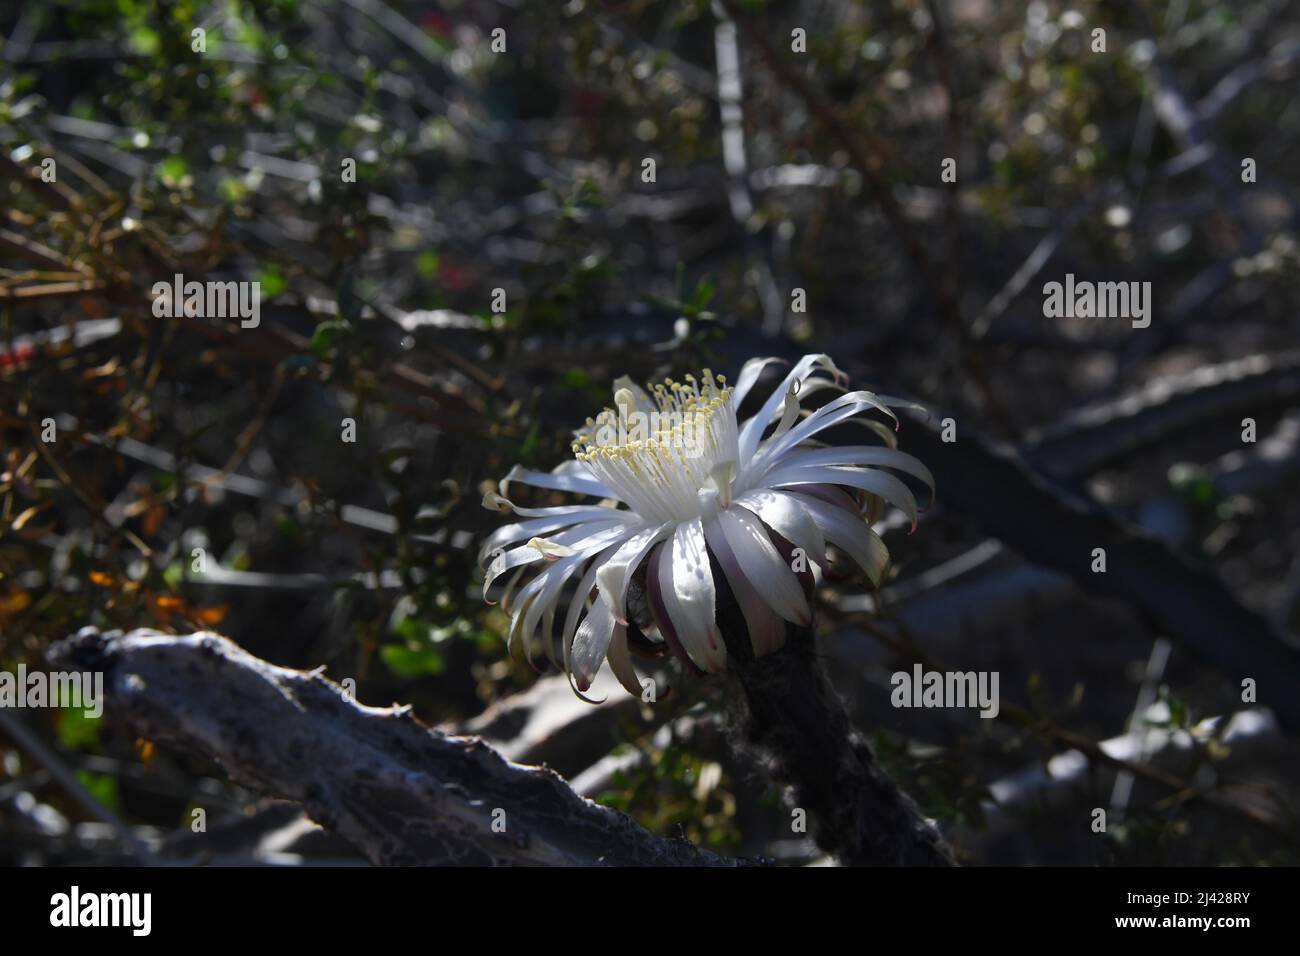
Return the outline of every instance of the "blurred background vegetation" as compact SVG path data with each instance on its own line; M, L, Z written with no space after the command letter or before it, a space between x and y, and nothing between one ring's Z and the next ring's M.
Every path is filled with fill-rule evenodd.
M545 759L648 827L725 850L798 862L816 857L759 771L726 746L719 687L682 683L666 718L623 701L574 718L596 728L525 742L510 704L540 679L504 654L504 614L480 599L474 550L497 516L480 509L482 491L516 463L547 470L568 456L571 430L607 402L609 382L711 367L733 374L750 355L826 351L870 388L924 399L989 437L1020 446L1073 412L1184 373L1248 356L1280 356L1297 345L1300 5L1286 0L996 3L991 0L735 0L715 9L703 0L185 2L47 0L6 6L0 23L0 667L40 666L45 647L83 626L221 631L261 658L355 680L364 703L410 702L426 723L484 729L513 756ZM1134 719L1182 729L1231 710L1233 682L1178 653L1149 681L1153 632L1125 607L1076 592L1021 596L995 628L960 619L957 640L927 642L924 610L956 585L927 586L925 575L982 545L971 519L940 508L914 537L891 537L897 598L922 624L892 629L854 611L855 581L827 582L824 640L857 648L837 671L893 773L949 828L970 862L1296 862L1295 769L1293 748L1214 773L1230 749L1200 735L1176 772L1186 791L1143 778L1119 824L1095 840L1078 817L1033 803L999 824L986 818L992 784L1081 741L1115 737ZM0 733L0 863L125 859L115 818L165 853L192 860L356 859L345 845L303 839L276 858L246 836L284 826L284 810L230 785L216 766L133 739L121 726L65 711L16 715L92 795L80 801L37 756ZM1246 469L1238 414L1168 437L1074 481L1222 576L1245 604L1295 633L1300 608L1294 471L1239 491L1220 476ZM1001 670L1003 696L1024 706L997 723L888 709L888 672L925 654ZM1146 331L1117 320L1043 319L1039 289L1070 271L1082 279L1153 282L1156 318ZM261 325L152 315L150 287L173 277L261 282ZM1257 415L1261 439L1295 440L1295 412L1276 400ZM1095 774L1070 806L1112 806L1110 779ZM1001 580L1020 563L1003 551L962 585ZM1132 717L1143 681L1157 689L1156 705ZM195 806L209 808L209 833L189 832ZM943 158L956 159L957 182L940 180ZM56 419L57 442L40 441L43 419ZM342 419L356 420L356 443L340 440ZM1243 158L1254 159L1258 181L1242 183ZM720 66L735 60L739 100ZM973 606L1004 606L990 588Z

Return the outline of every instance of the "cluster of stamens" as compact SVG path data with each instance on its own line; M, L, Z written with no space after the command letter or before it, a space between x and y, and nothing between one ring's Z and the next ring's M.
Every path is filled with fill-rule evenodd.
M606 408L579 431L573 444L574 455L643 517L665 520L699 514L699 492L707 486L720 462L735 462L737 455L736 423L731 390L723 376L715 376L706 368L701 381L687 373L684 383L669 379L655 387L641 402L630 388L622 387L615 393L615 408Z

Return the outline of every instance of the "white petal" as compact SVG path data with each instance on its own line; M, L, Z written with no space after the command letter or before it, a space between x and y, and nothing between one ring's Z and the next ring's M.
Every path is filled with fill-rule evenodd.
M790 452L781 458L780 468L829 465L843 465L885 467L903 472L919 479L927 485L933 498L935 486L932 474L926 466L913 456L893 449L869 446L836 446L828 448L798 449Z
M506 497L495 492L487 491L483 499L483 506L490 510L495 510L503 513L510 512L527 517L543 517L555 515L598 515L602 512L610 512L616 510L609 506L588 504L580 505L552 506L540 508L521 507Z
M812 496L796 494L821 527L828 541L845 551L867 574L874 586L878 586L889 560L888 550L884 543L860 515L832 505Z
M716 520L704 522L704 530L711 549L721 566L744 617L755 657L760 657L775 651L785 642L785 624L761 595L742 570L730 545Z
M629 512L619 512L606 508L598 508L585 515L569 513L545 518L538 518L503 526L497 529L483 541L479 554L480 564L495 551L506 546L533 536L547 534L572 525L594 521L609 524L625 521L632 516Z
M585 692L589 688L607 653L615 624L614 618L605 602L599 600L594 602L578 629L574 639L571 653L570 668L579 691Z
M885 404L870 391L854 391L840 396L818 409L788 432L768 442L759 452L759 459L766 467L777 466L779 457L792 448L824 430L872 410L880 411L887 415L897 424L897 419Z
M819 526L799 500L788 493L767 489L759 489L747 493L736 499L735 504L754 512L764 523L804 552L813 562L824 566L826 562L824 536Z
M914 495L900 479L881 470L834 466L778 468L765 477L765 482L774 487L786 487L812 483L822 483L837 484L862 489L885 499L905 512L915 528L917 517L917 507Z
M534 471L515 466L499 484L502 495L508 495L508 483L514 481L536 487L593 495L602 498L617 498L615 494L586 471L585 466L580 470L569 468L564 471L558 470L550 473Z
M673 527L673 522L666 522L655 527L644 529L623 543L600 569L596 577L601 597L608 605L616 620L626 624L625 598L630 581L641 561L652 546L667 535Z
M521 605L512 619L509 634L511 640L522 641L525 649L529 649L538 623L544 613L553 612L563 586L577 570L585 559L579 555L556 562L539 573L518 595ZM529 604L522 604L536 593L538 597Z
M725 669L726 651L716 625L716 597L701 520L697 518L677 525L671 540L665 543L658 569L662 600L678 640L691 659L705 672L718 672Z
M566 671L570 668L569 655L574 632L579 614L583 609L595 583L596 574L607 558L615 550L611 547L594 558L581 579L569 605L561 641L564 652L564 663Z
M752 458L764 431L783 403L792 383L797 382L801 383L818 369L823 368L835 371L834 363L828 356L821 354L811 354L803 357L791 370L778 388L774 390L757 414L746 422L741 430L739 439L740 461L745 462Z
M558 544L570 546L575 553L589 554L626 534L626 527L621 521L616 524L601 522L592 526L582 525L567 529L553 536L551 540ZM510 569L544 560L543 554L529 544L504 551L496 555L486 570L483 588L485 593L500 575Z
M774 611L786 620L806 627L811 621L811 614L803 588L795 573L772 544L764 526L753 514L743 509L733 509L717 513L717 521L743 574Z
M733 386L733 400L735 409L739 409L743 401L759 378L763 370L769 365L780 363L784 360L774 357L750 359L744 364L738 377Z
M565 557L571 557L576 553L573 548L555 541L537 537L529 538L526 546L535 549L546 559L550 561Z

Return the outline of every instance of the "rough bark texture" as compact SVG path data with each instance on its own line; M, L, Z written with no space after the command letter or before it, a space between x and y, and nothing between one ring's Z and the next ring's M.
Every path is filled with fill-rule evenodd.
M265 793L299 802L313 819L357 845L373 863L396 865L736 865L735 861L648 833L625 815L581 798L552 770L511 764L477 738L446 736L421 725L406 707L374 708L358 705L322 675L277 667L250 655L228 640L210 632L173 637L146 631L104 634L90 627L52 647L48 656L56 667L104 672L108 708L148 739L170 742L218 761L235 781Z
M818 845L847 865L916 866L955 866L953 854L935 827L881 769L867 740L855 730L840 699L819 667L811 631L790 628L785 646L777 652L755 660L743 623L730 619L723 628L729 655L728 666L743 692L746 706L743 728L749 744L768 760L773 776L792 787L796 806L807 811Z

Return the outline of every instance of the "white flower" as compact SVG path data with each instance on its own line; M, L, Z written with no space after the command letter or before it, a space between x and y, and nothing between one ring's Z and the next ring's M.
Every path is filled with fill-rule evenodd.
M773 358L747 361L734 387L705 369L702 381L666 382L648 394L624 377L616 382L615 405L575 434L575 458L546 474L515 467L484 500L485 507L517 513L526 520L500 528L485 541L480 557L486 565L484 594L500 576L513 571L501 605L511 613L509 639L512 651L529 651L540 628L547 655L555 657L555 617L565 584L577 578L577 591L567 604L558 641L565 668L579 693L589 688L604 659L631 694L642 693L629 648L627 604L629 585L638 568L645 565L645 593L654 622L640 629L645 638L703 672L723 671L727 652L715 620L715 562L743 613L756 657L773 652L785 641L785 621L805 626L811 622L810 590L795 569L827 565L827 542L848 554L877 585L890 556L864 514L891 502L916 522L916 500L907 485L885 468L916 476L933 490L933 479L923 463L899 451L890 428L865 414L878 410L897 422L882 399L867 391L844 391L844 377L826 355L808 355L799 361L753 417L739 424L735 412ZM517 507L508 498L511 481L588 496L590 503L540 508ZM880 444L826 447L813 440L818 432L851 421L867 427ZM842 393L811 413L800 407L803 398L827 388ZM511 595L526 572L537 571L512 600Z

